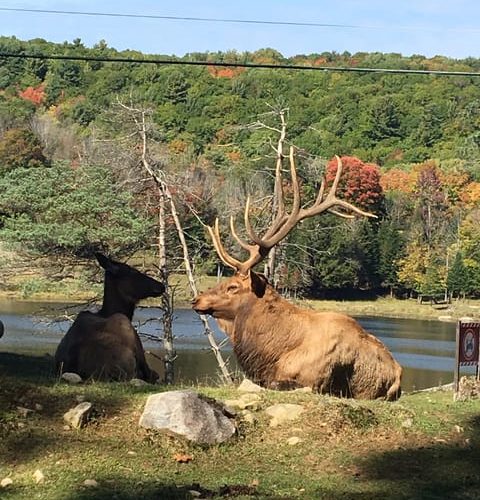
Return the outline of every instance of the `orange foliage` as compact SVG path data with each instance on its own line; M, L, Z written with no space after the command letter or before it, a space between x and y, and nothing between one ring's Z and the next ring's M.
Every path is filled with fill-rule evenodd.
M208 71L210 75L216 78L226 78L230 79L235 77L245 71L245 68L226 67L208 66Z
M238 151L229 151L231 152L227 152L226 155L228 157L231 162L235 163L240 161L241 159L241 153Z
M414 189L416 183L416 179L417 175L412 173L397 169L391 169L381 175L380 183L384 191L398 191L406 193L412 193Z
M464 188L460 194L460 199L467 207L472 208L476 206L480 206L480 182L472 182L467 184Z
M327 62L326 58L322 57L318 57L313 61L312 65L315 66L321 66L326 64Z
M188 143L185 141L181 139L173 139L168 145L169 150L173 153L177 154L186 152L188 148Z
M36 87L28 86L24 91L19 91L19 96L24 99L33 103L38 106L42 104L46 97L45 90L45 85L42 83Z

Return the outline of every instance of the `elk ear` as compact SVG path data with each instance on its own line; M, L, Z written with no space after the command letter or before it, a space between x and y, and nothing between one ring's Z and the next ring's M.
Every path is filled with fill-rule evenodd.
M105 269L107 269L110 263L110 259L103 254L99 252L95 252L95 254L94 254L99 264Z
M102 268L109 272L113 274L115 274L118 269L118 267L115 262L110 259L102 253L97 252L96 251L95 256Z
M265 294L267 283L266 277L261 274L258 274L252 271L249 272L250 275L251 289L256 296L261 298Z

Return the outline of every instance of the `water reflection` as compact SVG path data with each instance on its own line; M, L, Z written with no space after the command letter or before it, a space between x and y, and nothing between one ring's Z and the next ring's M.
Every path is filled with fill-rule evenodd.
M358 321L369 331L378 337L386 344L400 364L404 367L403 390L407 392L453 381L453 375L455 352L455 324L435 321L370 317L357 317ZM0 350L7 352L38 354L46 353L53 354L59 341L70 325L66 317L75 315L80 307L66 304L45 304L29 302L0 301L0 318L5 325L5 334L0 343ZM217 382L219 378L216 362L210 350L198 316L191 309L180 309L175 312L174 329L178 357L175 366L177 381L192 382ZM162 312L155 308L138 308L134 318L137 329L141 332L145 349L153 354L149 356L149 362L159 373L163 372L161 343L157 340L162 334L158 320ZM231 369L238 369L229 344L223 349L224 357L229 357ZM214 320L210 321L217 342L221 342L225 337L219 330Z

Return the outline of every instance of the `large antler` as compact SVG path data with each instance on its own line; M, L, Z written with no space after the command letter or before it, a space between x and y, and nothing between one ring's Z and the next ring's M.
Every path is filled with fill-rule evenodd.
M362 210L347 202L336 197L336 192L342 172L342 160L337 156L337 169L335 178L327 194L325 196L325 177L323 176L320 188L315 201L309 208L301 208L300 191L294 159L294 148L290 147L289 159L293 192L293 201L290 215L286 213L282 186L281 169L277 169L276 179L277 205L277 213L271 225L265 233L263 237L259 237L254 230L249 218L250 198L247 198L244 215L245 226L247 233L253 244L249 244L239 237L234 226L233 215L230 219L230 229L233 236L240 246L251 254L246 261L242 262L229 255L222 244L219 231L218 218L213 227L207 226L215 248L222 262L241 274L245 274L266 257L271 249L287 236L297 223L304 219L329 211L340 217L349 218L355 217L350 212L367 217L377 217L373 214Z

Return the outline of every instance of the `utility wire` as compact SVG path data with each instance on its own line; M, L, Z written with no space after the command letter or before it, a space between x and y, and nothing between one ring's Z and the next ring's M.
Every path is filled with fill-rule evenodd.
M145 64L168 65L202 66L213 67L272 69L303 71L349 72L360 73L376 73L397 74L420 75L449 76L476 77L480 77L480 72L447 71L435 70L419 70L380 68L354 67L322 66L305 66L282 64L250 63L202 61L198 61L171 59L159 59L155 58L143 59L119 57L86 56L64 55L30 54L21 53L16 54L0 52L0 58L36 59L45 60L65 60L90 62L103 62L124 63Z
M139 14L118 13L110 12L91 12L60 10L16 8L0 7L0 11L14 12L71 15L101 17L131 18L148 19L155 19L177 21L225 23L285 26L315 27L351 29L388 30L430 31L441 32L451 31L456 32L480 32L479 28L456 28L440 27L436 28L417 26L389 26L373 25L337 24L313 22L277 21L259 20L228 18L216 18L196 17L178 16Z

